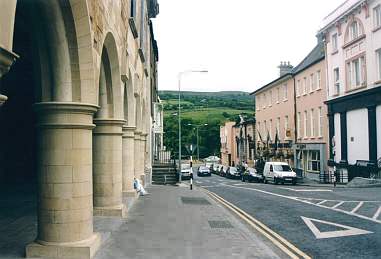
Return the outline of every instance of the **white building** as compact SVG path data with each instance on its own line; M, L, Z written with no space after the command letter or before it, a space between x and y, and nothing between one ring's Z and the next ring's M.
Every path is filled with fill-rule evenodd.
M381 157L381 20L381 0L347 0L324 19L319 33L326 41L327 81L328 113L329 121L330 159L328 164L332 169L335 165L344 176L344 182L347 175L350 179L355 176L369 176L376 160Z

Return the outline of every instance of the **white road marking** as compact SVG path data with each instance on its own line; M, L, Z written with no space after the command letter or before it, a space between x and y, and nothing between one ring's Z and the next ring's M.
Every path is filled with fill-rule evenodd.
M350 212L353 213L354 213L365 203L363 201L359 202L359 204Z
M203 182L200 181L194 181L199 184Z
M327 202L327 200L323 200L319 202L316 204L320 205L326 202Z
M344 203L344 201L342 201L338 203L332 207L333 209L338 207Z
M248 184L242 183L237 183L232 185L239 186L246 186Z
M249 190L263 193L292 200L297 201L316 206L322 208L328 209L346 214L367 220L377 223L381 224L381 220L376 219L361 215L361 214L352 213L347 211L336 208L320 205L316 204L307 200L320 200L322 199L306 198L302 198L290 196L283 195L266 191L258 189L231 185L221 184L221 185L233 188L237 188ZM356 201L357 202L369 202L367 201ZM379 201L368 201L371 202L381 202ZM326 200L329 201L338 201L336 200ZM350 201L350 202L354 202L354 201Z
M324 189L297 189L286 187L279 187L280 189L284 189L293 191L298 192L332 192L332 190Z
M375 219L377 219L381 213L381 206L379 206L378 210L376 212L373 216L372 218Z
M210 185L208 186L201 186L199 187L205 188L218 187L214 185Z
M366 234L374 233L369 231L356 228L331 222L305 217L301 216L301 217L306 224L310 229L317 239L331 238L336 237L341 237ZM322 223L328 225L344 228L345 230L330 231L322 232L313 224L313 222L317 222Z

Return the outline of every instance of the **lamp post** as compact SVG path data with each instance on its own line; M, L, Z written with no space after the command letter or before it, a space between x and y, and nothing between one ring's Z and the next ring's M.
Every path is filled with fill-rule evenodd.
M197 143L197 158L198 162L200 158L199 155L199 127L205 126L209 125L206 123L205 124L197 125L193 125L196 129L196 140L197 138L196 143L197 141L196 145ZM188 126L192 126L192 124L188 124Z
M179 72L178 75L178 119L179 137L179 182L181 182L181 76L188 73L206 73L209 71L205 70L184 70L186 71Z

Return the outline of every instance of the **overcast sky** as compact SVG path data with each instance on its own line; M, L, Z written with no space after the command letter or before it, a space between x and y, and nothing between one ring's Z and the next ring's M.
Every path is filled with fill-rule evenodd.
M344 0L225 0L159 0L160 8L160 13L154 21L155 34L159 49L159 90L178 90L177 76L179 72L191 69L205 69L210 71L206 74L190 73L181 76L181 90L202 91L222 91L237 90L251 92L278 77L280 72L277 67L281 61L289 61L295 66L310 52L317 42L315 35L323 18L341 4Z

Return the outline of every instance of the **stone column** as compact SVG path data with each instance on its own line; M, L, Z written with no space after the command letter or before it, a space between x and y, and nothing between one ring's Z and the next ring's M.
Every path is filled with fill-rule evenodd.
M150 180L150 170L151 170L149 162L149 155L147 151L148 151L147 142L148 135L149 134L146 133L142 134L142 144L144 159L143 171L145 178L145 184L149 184L150 183L149 178Z
M93 119L96 126L93 132L94 158L93 176L94 198L94 215L101 216L115 216L124 217L126 211L122 201L122 127L125 123L125 120L115 119Z
M143 133L140 134L139 143L139 150L141 158L141 162L139 165L139 176L142 182L143 186L147 185L146 184L145 171L145 160L146 158L145 153L145 149L144 144L145 144L144 140L145 138L145 134Z
M26 257L63 258L67 257L74 258L90 258L94 255L100 244L100 235L93 232L93 201L92 178L92 143L93 115L99 107L91 105L76 103L47 102L35 104L35 109L37 113L38 141L37 149L38 159L37 163L38 183L38 232L37 239L26 247Z
M134 132L136 128L137 127L131 126L123 126L123 152L122 150L123 158L123 194L126 196L135 196L136 192L133 187L133 182L135 174L134 171L134 156L135 152L134 147L134 136L135 138Z
M140 167L142 163L141 158L142 160L142 157L140 151L140 136L141 132L139 131L135 131L134 134L134 172L134 177L140 179Z

